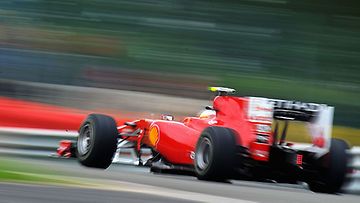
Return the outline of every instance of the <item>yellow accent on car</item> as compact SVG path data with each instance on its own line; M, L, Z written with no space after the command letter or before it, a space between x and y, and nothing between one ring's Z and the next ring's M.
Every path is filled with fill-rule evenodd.
M231 94L235 93L236 90L231 88L223 87L209 87L208 89L213 92L221 92L229 94Z
M209 87L209 90L213 92L215 92L219 89L216 87Z

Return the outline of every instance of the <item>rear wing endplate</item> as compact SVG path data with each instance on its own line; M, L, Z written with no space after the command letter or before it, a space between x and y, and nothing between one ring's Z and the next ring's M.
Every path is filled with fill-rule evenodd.
M334 107L323 104L309 103L297 101L285 100L274 99L255 97L249 97L249 105L248 112L249 120L255 122L264 122L271 123L275 120L299 121L307 123L308 131L312 138L313 145L319 148L325 149L329 149L331 137L334 111Z

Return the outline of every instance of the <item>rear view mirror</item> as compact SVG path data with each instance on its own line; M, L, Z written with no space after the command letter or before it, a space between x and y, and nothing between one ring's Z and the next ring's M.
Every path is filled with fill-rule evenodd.
M174 116L172 115L165 114L161 115L161 117L162 120L173 121L174 120Z

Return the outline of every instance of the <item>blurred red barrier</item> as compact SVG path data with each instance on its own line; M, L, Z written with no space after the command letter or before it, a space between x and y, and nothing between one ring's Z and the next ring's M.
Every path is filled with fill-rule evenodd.
M33 128L50 129L73 130L77 130L88 113L92 113L76 109L68 108L57 106L33 102L14 99L10 98L0 97L0 126L13 127ZM124 123L128 119L115 117L118 124Z

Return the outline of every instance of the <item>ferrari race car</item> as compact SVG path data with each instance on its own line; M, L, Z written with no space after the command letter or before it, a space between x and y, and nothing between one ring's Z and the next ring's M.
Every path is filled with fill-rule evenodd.
M332 121L334 108L324 104L306 103L302 102L254 97L240 97L232 96L234 89L219 87L211 87L210 90L217 93L212 106L208 106L198 117L186 117L182 122L174 121L172 116L167 115L158 120L148 119L140 119L118 126L112 117L99 114L90 114L84 121L79 130L79 135L76 142L62 141L58 150L58 156L76 156L80 163L85 166L105 169L109 167L117 149L123 141L132 142L139 159L139 164L149 166L153 172L165 172L169 171L188 172L201 180L223 181L231 179L240 179L289 183L306 182L311 190L316 192L335 193L339 191L345 180L348 158L346 151L349 147L345 141L331 138ZM290 123L295 122L306 122L313 142L311 146L300 148L293 144L286 141L287 130ZM141 157L141 151L145 147L150 148L153 156L143 164Z

